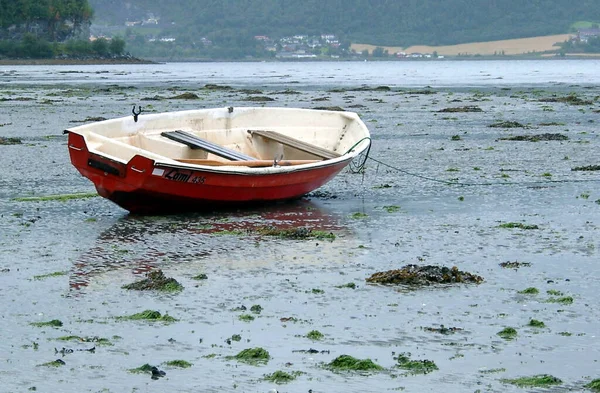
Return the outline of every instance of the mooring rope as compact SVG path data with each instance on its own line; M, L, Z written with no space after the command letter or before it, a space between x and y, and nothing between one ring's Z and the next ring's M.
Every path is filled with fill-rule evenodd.
M555 180L532 181L520 182L492 182L470 183L446 180L426 176L404 170L369 156L367 151L367 156L362 164L363 168L367 158L381 165L404 174L415 177L431 181L450 185L465 186L485 186L508 185L525 185L523 186L533 185L559 183L579 183L600 182L600 178L592 179L583 179L579 180L577 179Z

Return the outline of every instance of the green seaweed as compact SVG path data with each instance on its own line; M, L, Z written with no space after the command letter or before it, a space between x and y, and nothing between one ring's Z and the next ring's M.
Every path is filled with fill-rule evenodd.
M324 338L324 334L317 330L313 330L308 333L307 333L306 337L312 340L319 341L317 340L321 340Z
M397 367L408 371L414 374L426 374L439 369L433 361L429 360L411 360L408 354L400 354L397 358Z
M128 372L136 374L143 373L151 373L154 366L151 366L151 365L147 363L139 367L133 369L129 369Z
M228 357L251 365L259 365L268 363L270 359L270 355L268 351L264 349L259 347L249 348L243 350L233 357Z
M168 366L183 368L188 368L192 367L193 364L184 360L173 360L171 361L167 361L165 364Z
M6 137L0 137L0 145L13 145L22 144L22 140L20 138ZM13 124L11 123L4 123L3 126L9 124Z
M202 273L197 275L193 277L192 278L192 279L197 280L204 280L208 279L208 276L204 273Z
M547 303L557 303L565 305L569 305L573 303L574 301L573 297L569 296L564 296L566 297L555 298L551 298L546 300Z
M54 277L63 276L67 274L67 272L62 271L58 271L56 272L50 273L42 275L36 275L32 278L35 280L43 280L47 278Z
M500 228L516 229L531 230L538 229L540 228L536 225L530 225L521 223L513 222L509 222L507 223L503 223L498 226Z
M117 319L130 320L134 320L157 321L166 322L168 323L178 321L176 318L172 317L167 314L162 315L159 311L149 310L145 310L145 311L127 316L116 317Z
M340 355L332 361L326 365L326 367L333 370L344 371L378 371L383 370L383 367L375 363L370 359L358 359L353 357L349 355Z
M162 271L163 270L155 270L157 271L152 271L147 274L145 279L129 284L122 286L123 289L132 290L156 290L164 292L177 292L182 291L184 287L178 282L173 278L166 277Z
M59 320L55 319L53 320L52 320L44 322L34 322L30 324L30 325L38 327L61 327L63 326L63 322Z
M498 373L505 372L506 370L506 368L493 368L495 369L491 369L479 370L479 373L486 374Z
M279 370L278 370L271 374L267 374L264 376L264 380L278 384L281 384L288 383L296 379L296 376L301 374L301 372L296 372L290 373L292 374Z
M65 365L65 362L60 359L58 359L56 360L45 363L37 365L39 366L44 367L60 367Z
M516 338L518 334L516 329L515 329L511 327L507 327L497 333L498 336L506 340L512 340Z
M91 343L102 346L113 346L112 342L108 339L95 336L91 337L86 337L74 335L65 336L57 337L56 340L63 341L73 341Z
M600 391L600 379L595 379L588 383L589 384L584 385L585 388L596 391Z
M389 205L387 206L383 206L383 209L387 211L388 213L392 213L396 212L400 210L400 207L395 205Z
M368 215L364 213L360 212L356 212L351 215L351 218L356 219L362 219L368 217Z
M243 314L238 317L238 319L241 321L246 322L250 322L254 320L256 318L252 315L248 314Z
M262 312L262 306L258 305L255 305L251 306L250 310L252 313L259 314Z
M551 289L553 290L548 290L545 292L549 295L554 296L561 296L565 295L560 291L556 290Z
M518 292L518 293L523 294L532 294L534 295L539 293L539 291L537 288L533 287L529 287L525 289Z
M350 282L342 285L334 286L337 288L343 288L356 289L357 285L353 282Z
M283 228L283 229L270 226L268 227L264 227L256 228L255 231L259 236L272 236L287 239L310 239L333 240L336 238L335 234L330 232L315 230L306 227L294 228Z
M70 200L79 199L84 199L96 197L99 195L96 193L81 193L77 194L73 194L51 195L35 197L21 197L13 198L13 201L22 202L33 202L54 201L60 201L62 202Z
M556 377L546 374L542 374L529 377L523 377L512 379L502 379L501 382L514 385L520 387L545 387L553 385L557 385L562 384L562 380Z
M531 319L528 324L528 326L533 327L539 328L543 328L545 327L545 323L542 321L537 320L535 319Z

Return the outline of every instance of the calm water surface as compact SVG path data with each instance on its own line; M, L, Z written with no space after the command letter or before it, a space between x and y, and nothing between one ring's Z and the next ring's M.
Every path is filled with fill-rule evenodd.
M295 85L299 87L345 87L365 84L374 85L452 87L472 87L513 85L532 86L543 84L578 84L587 85L600 83L600 60L572 60L453 61L448 60L426 61L363 62L231 63L170 63L154 65L74 66L0 66L0 84L13 85L96 84L126 83L141 86L156 84L200 85L208 83L223 83L238 86L280 86Z

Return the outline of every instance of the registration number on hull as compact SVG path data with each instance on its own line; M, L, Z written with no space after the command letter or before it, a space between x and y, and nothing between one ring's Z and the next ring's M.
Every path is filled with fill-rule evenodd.
M180 169L171 169L154 168L153 175L159 176L169 180L180 182L190 183L197 184L204 184L206 179L205 176L198 175L195 171Z

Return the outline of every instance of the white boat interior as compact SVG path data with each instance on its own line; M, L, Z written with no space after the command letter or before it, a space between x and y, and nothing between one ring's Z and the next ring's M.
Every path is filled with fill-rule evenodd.
M212 162L227 164L236 159L217 154L210 147L206 149L171 139L175 130L178 136L188 136L222 148L227 152L239 153L243 156L237 160L296 160L300 163L317 162L326 159L347 159L346 154L357 154L368 146L369 131L356 113L288 108L267 108L237 107L228 108L205 109L140 115L136 122L132 116L98 122L71 128L66 131L80 134L85 138L88 150L126 164L133 157L139 154L163 163L206 164Z

